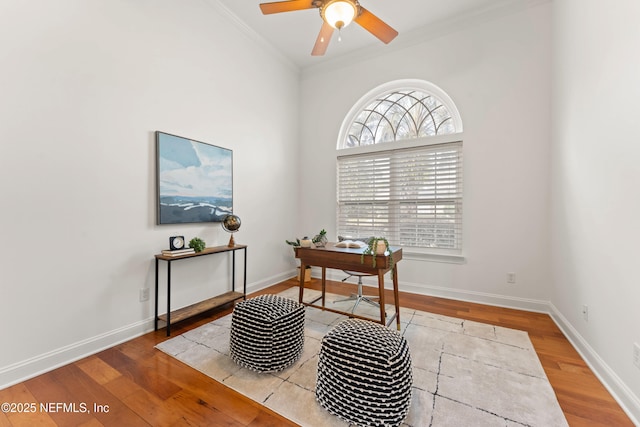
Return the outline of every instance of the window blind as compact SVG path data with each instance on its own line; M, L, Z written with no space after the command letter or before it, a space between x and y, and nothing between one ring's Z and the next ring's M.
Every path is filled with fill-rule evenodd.
M337 162L337 220L338 234L345 236L385 236L391 244L408 247L462 250L462 142L449 143L371 153L339 156Z

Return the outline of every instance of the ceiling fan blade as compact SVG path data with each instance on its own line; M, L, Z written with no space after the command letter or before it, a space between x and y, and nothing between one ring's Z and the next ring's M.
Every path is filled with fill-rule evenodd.
M360 15L355 20L358 24L382 41L387 44L391 41L398 35L397 31L370 12L363 7L360 7L361 11Z
M263 14L269 14L299 10L310 9L315 7L313 0L290 0L288 1L282 1L266 3L261 3L260 8Z
M327 48L332 36L334 29L328 23L324 22L323 23L312 52L312 56L321 56L325 54Z

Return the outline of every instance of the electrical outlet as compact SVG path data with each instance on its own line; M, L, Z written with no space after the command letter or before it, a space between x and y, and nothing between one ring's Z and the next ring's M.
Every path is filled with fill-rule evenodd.
M583 319L588 322L588 307L587 305L583 305L582 307L582 311Z
M636 367L636 368L640 369L640 346L638 343L634 343L633 350L633 362Z
M508 272L510 273L507 273L507 283L511 284L515 284L516 282L516 274L512 272Z
M139 301L141 302L148 301L149 299L150 289L148 288L141 288L139 294Z

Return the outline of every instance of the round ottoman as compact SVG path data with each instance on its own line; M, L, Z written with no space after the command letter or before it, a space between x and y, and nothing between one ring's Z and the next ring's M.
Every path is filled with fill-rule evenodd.
M258 372L270 372L282 370L294 363L301 355L304 342L304 322L305 306L293 300L274 295L263 295L237 303L232 315L230 338L230 356L239 365Z
M399 426L407 415L411 401L412 376L411 359L407 342L397 331L393 331L380 324L360 319L349 319L340 323L323 338L319 357L316 390L316 398L320 405L331 413L350 423L360 426Z

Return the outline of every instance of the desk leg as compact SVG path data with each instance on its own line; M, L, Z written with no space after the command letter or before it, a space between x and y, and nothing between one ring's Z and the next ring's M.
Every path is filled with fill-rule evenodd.
M304 283L304 277L306 269L306 265L305 265L301 263L300 267L299 282L299 303L303 303Z
M399 331L401 330L400 317L399 293L398 277L397 272L397 265L395 265L392 271L393 282L394 294L395 306L396 316L397 330Z
M386 326L386 313L384 283L384 270L378 270L378 276L379 296L380 312L381 320L381 324Z
M324 309L325 305L326 285L326 267L322 267L322 279L321 283L322 301L322 306Z
M170 303L171 295L170 297L171 291L171 261L168 261L167 264L167 312L166 317L167 315L166 336L170 336L170 309L171 305Z

